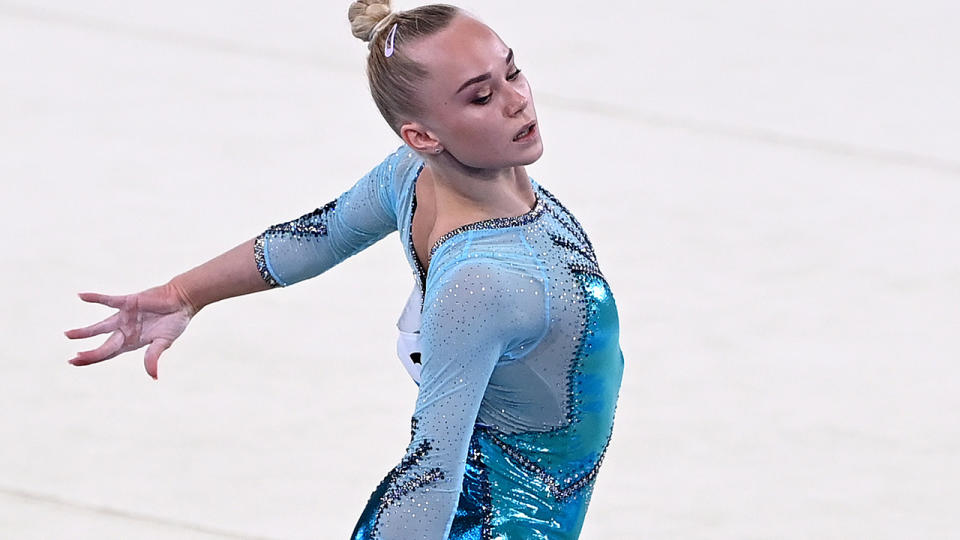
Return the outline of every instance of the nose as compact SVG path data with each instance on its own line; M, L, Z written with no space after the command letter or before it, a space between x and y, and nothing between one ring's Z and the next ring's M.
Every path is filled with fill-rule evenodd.
M508 102L507 114L511 117L515 117L524 111L527 107L529 103L529 99L527 95L519 89L511 88L511 98Z

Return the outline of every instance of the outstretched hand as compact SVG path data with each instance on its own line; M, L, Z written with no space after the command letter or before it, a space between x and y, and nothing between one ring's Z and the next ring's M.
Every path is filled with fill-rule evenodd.
M111 296L94 293L80 293L80 297L84 302L98 303L117 309L116 313L100 322L87 327L70 330L64 333L69 339L82 339L102 334L111 333L105 342L95 349L80 352L68 362L76 366L84 366L107 360L123 353L147 346L144 358L144 366L150 376L157 380L157 368L159 357L183 333L196 311L176 288L169 284L134 294L122 296Z

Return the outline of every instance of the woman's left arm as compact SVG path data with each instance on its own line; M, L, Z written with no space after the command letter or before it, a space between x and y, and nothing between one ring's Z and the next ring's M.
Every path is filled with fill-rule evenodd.
M381 501L376 522L371 524L383 539L402 538L446 539L458 505L468 450L482 400L492 373L499 360L529 349L542 335L546 326L544 288L541 280L526 273L526 268L512 267L493 259L471 258L432 278L424 305L421 330L422 357L422 377L413 421L412 438L403 461L387 478L388 487Z

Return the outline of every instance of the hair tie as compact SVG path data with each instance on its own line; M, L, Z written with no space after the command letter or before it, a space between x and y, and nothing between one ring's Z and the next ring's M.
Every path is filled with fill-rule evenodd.
M389 58L394 54L395 50L395 40L396 34L398 27L398 23L395 23L391 29L386 39L384 51L385 57Z

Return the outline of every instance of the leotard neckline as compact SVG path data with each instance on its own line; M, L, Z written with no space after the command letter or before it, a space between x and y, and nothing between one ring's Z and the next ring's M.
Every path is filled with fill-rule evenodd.
M528 176L535 198L534 206L529 211L517 216L488 218L460 226L444 234L438 238L429 250L427 258L431 261L434 254L440 246L455 236L471 230L488 229L496 229L514 227L525 225L535 220L544 212L545 208L542 198L533 179ZM416 198L416 184L425 165L421 163L412 181L411 190L412 195L411 200L410 218L408 226L409 242L411 253L421 277L425 279L425 272L418 257L413 243L412 226L417 203Z

